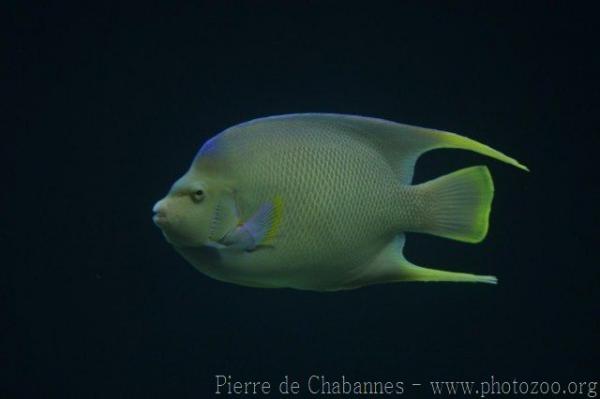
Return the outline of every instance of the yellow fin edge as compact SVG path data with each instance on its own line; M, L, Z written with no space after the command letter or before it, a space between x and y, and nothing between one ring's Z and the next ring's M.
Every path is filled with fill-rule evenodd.
M283 210L283 202L282 198L278 195L276 195L273 200L273 213L272 218L271 225L261 243L263 245L270 245L276 237L281 223Z

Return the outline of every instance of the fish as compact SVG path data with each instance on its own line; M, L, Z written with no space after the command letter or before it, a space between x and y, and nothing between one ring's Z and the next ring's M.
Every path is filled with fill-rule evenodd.
M201 146L187 171L153 207L153 220L174 250L199 271L216 280L256 288L287 288L316 291L335 291L352 289L376 284L414 281L427 282L471 282L497 284L497 277L429 268L413 264L403 256L407 233L423 233L467 243L480 243L487 234L494 187L489 169L482 165L468 167L419 184L413 184L414 165L423 153L436 149L463 149L484 155L526 171L527 167L510 157L484 144L454 133L403 124L365 116L326 113L303 113L263 117L233 126L212 137Z

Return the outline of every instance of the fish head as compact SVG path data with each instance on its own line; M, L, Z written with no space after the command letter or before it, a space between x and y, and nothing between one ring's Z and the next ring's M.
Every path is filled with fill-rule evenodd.
M165 197L158 201L153 208L153 221L161 230L166 240L175 247L199 247L207 244L215 216L223 191L218 180L211 178L192 168L174 183Z

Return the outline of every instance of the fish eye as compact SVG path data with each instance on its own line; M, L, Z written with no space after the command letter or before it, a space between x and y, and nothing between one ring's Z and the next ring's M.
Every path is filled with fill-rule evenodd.
M193 198L194 202L201 202L204 198L205 194L203 190L199 189L193 193Z

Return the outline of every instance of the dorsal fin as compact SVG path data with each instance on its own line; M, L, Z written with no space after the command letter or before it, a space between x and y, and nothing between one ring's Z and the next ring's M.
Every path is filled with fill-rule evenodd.
M452 148L468 150L485 155L527 171L527 167L521 164L516 160L488 146L463 136L448 132L392 122L383 119L351 115L327 113L304 113L302 114L290 114L257 119L246 123L266 122L270 120L286 120L323 125L323 127L330 127L339 128L374 146L383 154L397 174L401 183L408 184L412 182L414 167L419 156L430 150L441 148Z

